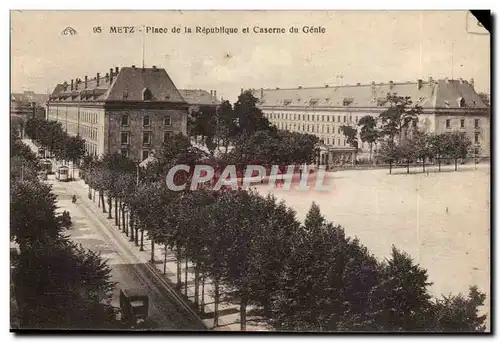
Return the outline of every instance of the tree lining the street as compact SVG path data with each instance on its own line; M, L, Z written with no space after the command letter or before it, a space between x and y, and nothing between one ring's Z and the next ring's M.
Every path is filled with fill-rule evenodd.
M18 245L20 252L11 258L12 276L11 281L14 285L14 294L19 310L19 329L75 329L116 328L115 314L109 303L111 290L115 287L110 278L111 269L97 253L83 248L69 241L64 233L63 222L56 213L56 198L50 186L39 181L37 177L11 177L10 192L10 239ZM31 158L26 145L18 141L17 147L12 149L11 158ZM24 168L29 169L29 165L25 163ZM36 169L31 172L36 174ZM25 175L30 171L26 170Z

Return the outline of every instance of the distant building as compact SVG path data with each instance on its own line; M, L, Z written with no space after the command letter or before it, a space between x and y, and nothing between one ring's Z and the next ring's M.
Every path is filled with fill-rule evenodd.
M58 85L54 90L47 104L48 110L48 120L57 120L70 135L78 135L84 138L86 152L91 155L101 155L107 153L121 153L136 161L145 160L151 152L161 147L167 135L180 132L186 135L187 123L187 116L189 105L183 98L165 70L154 66L150 68L139 68L132 66L112 69L102 77L98 72L96 77L72 80Z
M395 82L348 85L342 86L328 86L309 88L300 87L291 89L267 89L253 90L253 94L259 99L259 106L267 118L279 129L313 134L319 137L323 143L322 161L326 163L338 162L342 160L352 162L354 148L348 146L346 139L340 130L342 125L356 125L363 116L370 115L377 118L379 114L387 109L386 97L387 93L396 93L401 96L410 96L413 103L424 107L417 126L426 132L444 133L442 132L461 131L467 133L473 144L479 144L482 155L489 156L490 150L490 115L488 107L474 89L474 80L434 80L430 77L427 81L422 81L397 83ZM369 151L368 143L362 143L358 136L361 158Z
M11 124L18 128L20 136L24 138L24 126L26 121L31 117L35 117L45 119L46 114L45 103L49 99L49 94L37 94L31 91L26 91L22 93L12 93L11 96L10 108Z
M210 91L198 89L179 89L179 92L184 99L189 105L193 106L208 105L212 105L216 106L220 104L220 102L217 97L217 93L216 90L210 90Z

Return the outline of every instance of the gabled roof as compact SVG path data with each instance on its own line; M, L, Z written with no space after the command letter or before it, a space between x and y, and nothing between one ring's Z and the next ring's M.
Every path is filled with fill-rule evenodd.
M184 99L188 104L195 105L209 105L220 104L220 102L216 96L205 90L191 89L179 89L179 92Z
M12 101L25 102L34 102L38 104L42 105L48 100L49 96L48 94L37 94L31 91L26 91L22 93L12 93L11 95L11 99Z
M419 87L418 82L365 84L338 86L330 86L306 88L280 89L271 89L253 90L253 94L259 99L261 107L306 107L310 106L323 107L384 107L389 105L385 102L387 93L396 93L401 96L410 96L414 104L418 104L424 108L434 108L438 107L449 108L459 108L459 98L464 97L466 108L487 108L472 86L467 81L449 80L421 82Z
M60 101L64 102L81 101L96 101L100 102L113 101L121 101L125 102L138 101L143 101L143 93L147 92L151 95L148 101L153 102L159 101L164 102L186 103L167 73L165 69L149 68L122 67L117 74L100 76L98 81L96 77L87 80L87 83L81 79L74 83L73 91L68 83L60 84L55 88L51 96L51 101Z

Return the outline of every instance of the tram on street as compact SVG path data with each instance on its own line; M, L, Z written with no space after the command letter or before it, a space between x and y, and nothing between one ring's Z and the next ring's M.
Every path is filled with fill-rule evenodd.
M44 159L40 162L42 170L46 172L48 174L53 174L52 167L53 166L51 161L48 159Z
M56 179L59 181L69 181L69 168L66 166L62 165L57 168L56 175Z

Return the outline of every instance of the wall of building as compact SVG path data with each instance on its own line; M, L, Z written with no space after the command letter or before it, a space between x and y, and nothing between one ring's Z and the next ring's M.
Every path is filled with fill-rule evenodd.
M157 151L161 148L164 141L165 134L174 134L181 133L187 135L187 110L147 109L149 110L115 109L106 112L107 121L105 127L107 133L109 128L109 145L105 146L106 151L112 153L123 153L128 155L131 159L136 161L143 160L146 155L153 151ZM145 134L150 134L150 144L144 142ZM144 116L149 117L149 125L144 127ZM128 125L123 125L122 121L124 117L128 117L128 121ZM122 133L127 135L122 143ZM169 116L170 120L165 121ZM170 126L167 122L170 121Z
M61 123L62 128L71 136L80 135L85 141L85 149L88 154L95 155L103 154L105 150L105 128L104 130L105 122L104 109L97 107L88 107L76 105L48 105L48 119Z

